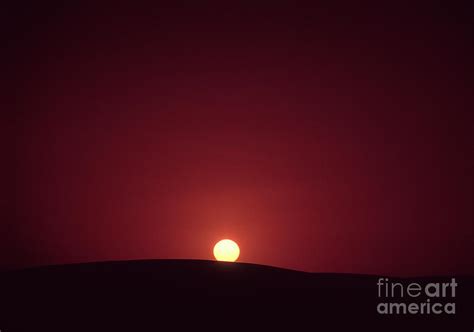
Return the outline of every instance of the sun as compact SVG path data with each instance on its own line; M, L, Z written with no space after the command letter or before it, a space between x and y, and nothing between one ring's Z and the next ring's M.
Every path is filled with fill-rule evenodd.
M233 241L229 239L223 239L216 243L213 250L214 255L217 261L222 261L233 262L237 260L240 254L240 250L239 247L236 242Z

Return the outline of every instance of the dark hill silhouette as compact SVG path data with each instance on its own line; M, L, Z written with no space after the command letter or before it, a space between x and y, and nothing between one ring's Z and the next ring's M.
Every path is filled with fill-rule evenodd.
M42 267L1 273L0 314L0 328L2 332L17 331L109 331L124 330L133 331L220 330L270 331L276 330L345 331L363 330L394 331L472 331L474 327L473 311L474 277L457 277L458 286L455 300L457 311L455 315L379 315L375 309L380 300L377 296L377 276L345 274L316 274L245 263L229 263L193 260L146 260L95 263ZM449 279L440 277L401 279L389 277L391 281L402 280L405 284L411 281L423 282Z

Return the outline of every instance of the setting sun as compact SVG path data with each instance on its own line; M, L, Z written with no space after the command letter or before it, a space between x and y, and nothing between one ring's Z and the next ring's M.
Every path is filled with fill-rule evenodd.
M236 261L239 256L240 252L239 245L238 247L237 243L231 240L227 239L224 239L216 243L213 250L214 255L217 261L223 261L232 262Z

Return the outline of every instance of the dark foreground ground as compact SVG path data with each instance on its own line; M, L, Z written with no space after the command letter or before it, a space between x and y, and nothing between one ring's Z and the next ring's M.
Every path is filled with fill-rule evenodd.
M432 300L456 303L456 314L405 315L401 314L381 315L377 313L377 304L384 301L378 298L377 276L341 274L312 274L252 264L186 260L151 260L96 263L46 267L0 273L0 332L21 331L175 331L179 330L196 331L220 330L265 331L285 330L295 331L474 331L474 277L455 277L458 284L455 299ZM405 285L412 281L423 283L434 281L449 282L451 277L400 279L390 277L390 281L401 281Z

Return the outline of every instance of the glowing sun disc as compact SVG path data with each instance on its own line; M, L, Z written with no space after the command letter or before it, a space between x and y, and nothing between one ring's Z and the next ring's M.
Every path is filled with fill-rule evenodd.
M240 250L239 247L236 242L233 241L228 239L224 239L216 243L213 250L214 255L217 261L223 261L232 262L236 261L240 254Z

